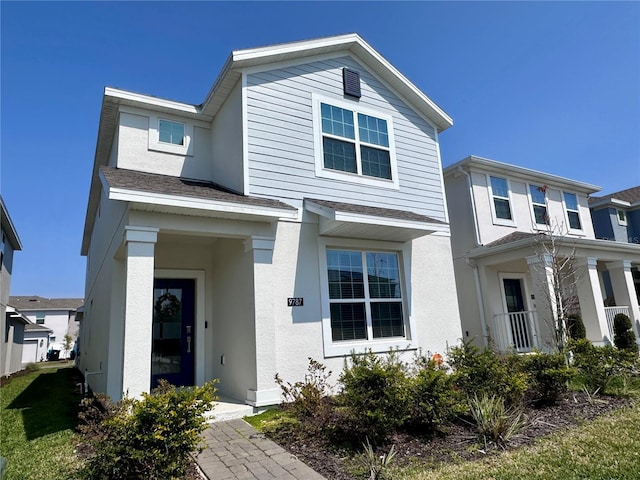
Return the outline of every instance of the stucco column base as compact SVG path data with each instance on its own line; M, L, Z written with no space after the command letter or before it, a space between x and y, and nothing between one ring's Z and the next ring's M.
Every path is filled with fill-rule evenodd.
M123 394L132 397L140 397L142 393L150 391L153 309L154 252L158 229L149 227L141 227L125 226L124 238L126 250L125 270L125 309L123 355L122 386Z
M597 259L589 257L581 258L576 262L579 267L578 274L577 290L580 306L582 320L586 329L587 338L596 345L612 344L612 339L610 336L604 308L604 301L599 276L597 269Z

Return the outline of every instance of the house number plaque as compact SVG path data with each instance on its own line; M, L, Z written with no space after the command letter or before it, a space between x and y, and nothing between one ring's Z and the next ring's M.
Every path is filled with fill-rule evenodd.
M292 298L287 298L287 304L289 307L302 306L303 306L303 297L294 297Z

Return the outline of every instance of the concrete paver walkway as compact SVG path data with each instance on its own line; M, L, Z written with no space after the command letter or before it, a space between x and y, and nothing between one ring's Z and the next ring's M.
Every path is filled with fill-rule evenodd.
M238 419L213 423L202 433L207 446L196 458L199 467L209 480L237 480L246 479L269 480L273 479L284 480L324 480L324 478L284 449L265 437L243 420Z

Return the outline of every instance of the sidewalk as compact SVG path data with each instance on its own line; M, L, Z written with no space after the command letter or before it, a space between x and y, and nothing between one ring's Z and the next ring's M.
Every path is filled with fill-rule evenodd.
M324 480L324 478L284 449L265 437L243 420L238 419L213 423L203 433L207 446L196 458L199 467L209 480L237 480L246 479L269 480L273 479L284 480Z

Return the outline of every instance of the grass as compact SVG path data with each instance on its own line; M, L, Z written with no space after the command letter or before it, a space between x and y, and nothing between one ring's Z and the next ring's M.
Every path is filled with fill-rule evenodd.
M77 407L81 397L74 392L74 371L71 363L67 366L58 364L56 368L41 369L12 379L9 383L0 388L0 455L7 459L7 473L4 480L58 480L69 478L78 464L74 451L73 431L77 421Z
M555 480L602 479L631 480L640 479L640 404L636 401L633 406L604 416L573 429L544 438L530 447L493 456L483 461L444 466L426 472L394 472L393 478L400 480L474 480L478 479L495 480L513 480L525 478L529 480Z

